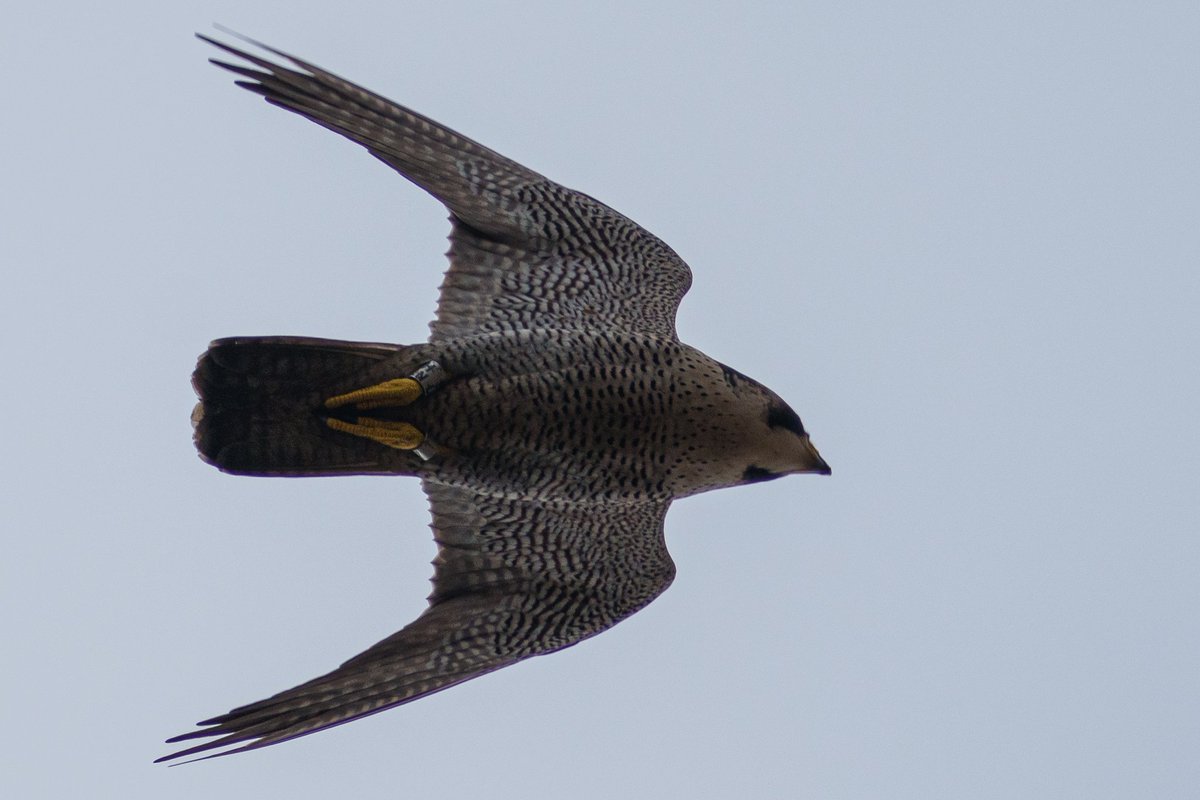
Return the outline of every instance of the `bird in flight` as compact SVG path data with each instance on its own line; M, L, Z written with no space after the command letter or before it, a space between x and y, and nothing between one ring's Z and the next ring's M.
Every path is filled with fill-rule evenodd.
M689 268L671 248L634 222L585 194L566 188L423 116L282 51L248 40L274 58L263 58L200 35L242 63L212 62L240 77L236 84L349 139L445 204L451 215L449 262L427 343L400 345L292 337L246 337L215 340L200 358L192 380L200 400L193 415L196 445L203 460L230 474L269 476L387 474L419 477L429 501L437 550L430 605L417 619L325 675L203 722L168 742L207 740L158 759L224 755L275 744L391 708L525 659L564 648L603 631L645 606L669 586L676 570L664 544L664 518L674 498L796 473L830 474L796 413L772 390L679 341L675 328L676 307L692 282Z

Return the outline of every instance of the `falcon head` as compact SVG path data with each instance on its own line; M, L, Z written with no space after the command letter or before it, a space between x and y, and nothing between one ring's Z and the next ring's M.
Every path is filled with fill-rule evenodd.
M797 413L773 391L751 378L724 365L720 365L727 385L736 399L733 405L739 423L737 451L741 457L739 464L742 468L740 483L752 483L770 480L790 474L804 473L831 474L831 470L814 446Z
M766 408L761 425L753 425L755 444L753 462L747 465L742 478L742 483L752 483L770 480L789 474L802 473L831 474L831 470L814 446L799 417L782 399L765 389Z

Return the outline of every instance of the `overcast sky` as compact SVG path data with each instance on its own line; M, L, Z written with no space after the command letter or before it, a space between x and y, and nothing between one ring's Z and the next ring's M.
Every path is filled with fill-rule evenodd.
M0 32L5 124L0 125L0 326L3 514L0 793L21 798L405 797L1082 799L1192 796L1200 784L1200 369L1200 6L1193 2L1127 3L364 3L237 2L41 4L9 17ZM210 338L281 333L411 343L425 338L444 264L445 209L347 141L234 87L192 35L216 21L295 53L401 102L627 214L671 244L692 266L695 282L679 313L680 338L776 389L801 415L834 475L798 477L679 501L666 519L677 583L649 608L602 636L363 721L261 751L172 769L150 763L195 722L321 674L406 623L423 608L434 550L417 481L377 478L278 480L227 477L199 462L190 443L191 369Z

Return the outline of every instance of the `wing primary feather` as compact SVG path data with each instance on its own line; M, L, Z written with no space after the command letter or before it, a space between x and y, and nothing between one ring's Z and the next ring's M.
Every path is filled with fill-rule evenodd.
M286 63L278 63L197 33L197 37L246 64L211 59L213 64L238 76L237 85L263 97L268 103L306 118L354 142L442 202L452 214L451 269L443 286L432 338L479 334L499 329L549 327L591 330L600 325L675 338L674 314L692 279L687 266L669 247L635 223L587 195L569 189L435 121L308 62L238 34L232 34ZM574 286L569 296L549 290L562 284L567 275ZM470 282L455 281L459 274L473 276ZM540 298L536 306L529 305L529 295Z

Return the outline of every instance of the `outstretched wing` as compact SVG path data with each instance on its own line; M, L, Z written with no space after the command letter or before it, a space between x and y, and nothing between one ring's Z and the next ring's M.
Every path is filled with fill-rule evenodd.
M438 551L429 608L417 620L327 674L264 700L199 723L204 728L167 740L171 742L218 737L163 757L159 762L235 745L241 746L208 757L264 747L394 707L524 659L567 647L604 630L646 605L669 586L675 571L663 540L663 522L668 503L550 507L532 501L499 499L426 481Z
M299 68L295 71L204 36L198 37L254 65L258 70L214 60L215 64L246 78L237 84L264 96L269 102L299 114L366 147L369 152L444 203L452 214L450 266L442 286L436 320L431 325L433 340L496 331L539 327L578 328L604 327L674 338L675 310L691 283L690 269L671 248L633 222L595 199L564 187L427 118L297 58L265 46L259 46Z

